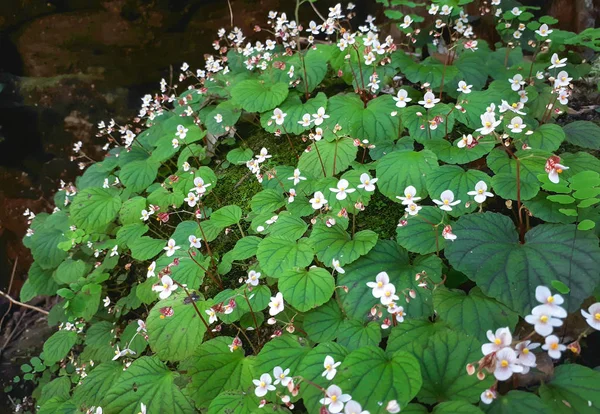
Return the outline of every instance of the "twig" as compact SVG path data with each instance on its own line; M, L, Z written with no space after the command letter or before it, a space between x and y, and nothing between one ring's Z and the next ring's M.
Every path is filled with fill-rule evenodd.
M49 312L45 310L35 306L31 305L18 301L7 294L1 291L0 292L0 296L2 296L9 300L10 302L23 307L30 309L35 310L48 316Z
M230 0L227 0L228 5L230 14L230 25L233 29L234 23L234 21L233 12Z
M10 293L15 274L18 261L18 256L17 256L13 265L13 270L12 268L11 276L7 292ZM0 329L2 328L3 324L3 322L6 316L10 311L12 307L12 302L10 302L8 308L0 320Z

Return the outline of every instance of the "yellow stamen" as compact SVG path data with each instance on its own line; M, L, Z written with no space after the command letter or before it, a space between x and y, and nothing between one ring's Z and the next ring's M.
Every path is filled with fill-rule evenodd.
M596 313L595 315L594 313L594 319L598 321L600 321L600 313Z
M524 348L522 351L523 354L527 354L529 353L529 349L528 348Z
M496 338L494 341L494 342L496 345L500 345L502 342L500 338Z
M553 296L549 296L547 299L548 304L549 303L553 303L554 302L554 298Z
M543 323L547 323L548 319L549 319L547 315L543 315L540 317L540 321Z
M506 368L509 364L510 363L506 360L502 360L501 362L501 366L504 368Z
M551 349L554 350L558 349L558 343L552 343L550 346Z

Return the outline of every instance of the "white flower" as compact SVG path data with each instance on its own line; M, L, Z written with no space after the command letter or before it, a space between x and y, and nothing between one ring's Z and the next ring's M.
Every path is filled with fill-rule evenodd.
M179 139L184 140L188 131L189 130L182 125L178 125L176 135Z
M189 163L186 160L182 165L182 167L185 172L189 171L190 167L191 167Z
M323 405L328 405L328 411L333 414L339 413L343 408L345 402L351 401L351 396L347 394L342 394L341 388L335 385L332 385L327 388L325 395L325 398L320 399L319 402Z
M198 198L193 192L189 192L187 197L183 199L185 200L190 207L194 207L197 204Z
M178 148L179 146L179 140L177 138L173 138L175 139L172 139L172 144L173 148Z
M337 272L344 275L345 271L340 265L340 261L334 258L332 261L332 265Z
M349 401L345 404L344 413L347 414L369 414L369 412L365 410L365 411L362 410L362 406L357 402L353 400Z
M510 378L513 373L520 373L523 371L523 367L518 363L517 356L514 350L509 347L505 347L496 353L496 366L494 371L494 375L498 381L504 381Z
M567 347L564 345L559 343L559 338L555 335L550 335L545 338L545 343L542 347L542 349L547 351L549 356L554 359L560 359L561 355L561 352L565 351Z
M310 126L312 121L311 116L311 115L307 113L305 114L304 114L301 120L297 122L300 124L304 127L308 127Z
M161 277L161 282L153 286L152 289L153 291L160 292L159 297L161 299L165 299L169 297L173 291L177 289L177 286L169 276L166 275Z
M283 370L281 367L277 366L273 369L273 375L275 379L274 384L274 385L278 385L280 383L285 387L289 386L288 385L292 380L292 378L288 376L290 369Z
M328 203L328 202L324 197L324 196L321 191L317 191L309 201L311 204L313 209L317 210L321 209L324 205Z
M146 324L143 320L139 319L138 318L137 324L138 322L138 327L136 330L136 332L142 332L140 331L146 332L147 330Z
M511 13L515 16L518 16L522 14L522 11L517 7L513 7L515 8L511 9Z
M436 103L440 102L440 99L435 98L435 95L431 92L427 92L424 96L422 101L419 101L418 103L428 109L434 107Z
M428 13L432 15L436 15L437 14L439 10L439 6L435 4L431 4L430 6L430 10L429 8Z
M367 282L366 285L372 289L372 293L375 298L380 298L383 296L385 287L390 283L388 274L385 272L381 272L377 274L375 282Z
M469 85L464 81L461 80L458 84L458 87L457 91L460 92L467 94L471 93L471 89L473 85Z
M405 210L408 214L412 216L417 215L422 208L422 207L414 203L411 203L406 206Z
M521 31L517 30L513 33L513 37L516 39L520 39L522 36L522 35Z
M200 195L204 194L206 191L206 187L211 186L211 184L209 183L205 183L203 179L200 177L196 177L193 182L195 187L192 189L194 190Z
M372 178L366 173L362 173L360 177L361 184L356 187L363 189L368 192L371 192L375 190L375 185L373 185L377 182L378 178Z
M261 274L260 272L257 272L253 270L250 270L248 273L248 277L246 281L246 283L251 285L253 286L257 286L259 283L259 281Z
M406 107L406 103L411 101L412 99L408 97L408 94L406 90L402 89L401 89L397 92L397 96L392 98L396 101L396 105L399 109L400 108Z
M396 289L394 285L390 283L389 283L383 287L383 293L380 299L381 304L388 306L390 303L399 300L399 298L395 293Z
M446 5L443 5L440 12L438 13L441 15L450 15L451 11L452 11L453 7L450 7Z
M337 367L342 363L340 362L335 362L335 361L330 355L326 356L324 362L324 367L325 369L321 376L325 376L327 380L332 380L335 376L337 372Z
M117 256L118 256L118 245L115 245L111 250L110 257Z
M452 211L452 207L458 204L462 201L460 200L454 201L454 193L450 190L446 190L440 195L441 200L433 200L434 203L440 206L440 210L441 209L445 211Z
M547 161L545 166L545 170L548 174L548 177L550 181L556 184L560 182L559 176L563 171L569 169L567 166L560 164L560 158L556 156L551 156Z
M567 66L566 65L567 58L560 59L557 53L554 53L551 58L551 66L548 67L548 69L558 68L563 67Z
M201 240L199 239L194 235L190 235L188 239L190 243L190 248L194 247L199 249L201 246Z
M143 403L141 403L141 411L137 414L147 414L147 408L145 404Z
M293 173L293 176L288 178L288 180L293 180L293 184L296 185L302 180L306 180L306 177L303 177L299 174L301 174L300 170L296 168Z
M506 100L502 100L502 102L499 108L500 113L503 113L507 111L510 111L521 115L525 115L526 114L520 110L525 106L522 102L516 102L511 105ZM524 92L526 96L526 91L522 90L518 92L520 96Z
M403 21L403 23L399 25L403 28L406 29L413 23L413 19L409 16L411 15L405 15Z
M542 24L539 29L535 31L537 34L543 37L546 37L553 32L553 30L549 30L549 28L547 24Z
M552 312L550 308L543 305L533 309L532 314L525 317L525 321L533 325L536 332L540 335L544 337L550 335L553 331L553 327L557 327L562 326L563 323L562 320L552 317Z
M471 134L465 135L463 133L461 140L457 141L457 147L459 148L463 148L469 146L473 143L473 138Z
M296 190L293 188L292 187L289 191L288 203L290 203L294 202L296 195Z
M147 271L147 278L153 277L155 276L156 262L154 261L148 266Z
M535 354L530 351L540 346L540 343L532 343L528 340L523 342L518 343L515 347L515 349L518 355L518 362L525 368L523 373L527 373L531 367L536 367L536 358Z
M278 314L284 310L284 301L283 296L281 292L279 292L274 296L276 297L271 297L270 301L268 305L270 309L269 308L269 313L272 317Z
M290 78L293 78L294 76L294 65L291 65L291 66L287 73Z
M521 104L519 108L516 109L520 109L524 106L522 104L526 103L528 100L527 91L525 90L521 90L517 92L519 93L520 99L519 103ZM516 110L514 112L524 115L525 114Z
M128 348L121 350L120 350L118 344L116 347L115 356L111 359L114 361L120 358L121 357L128 355L127 354L133 355L137 354L134 351Z
M399 404L396 400L392 400L388 402L386 406L386 411L389 413L399 413L401 410L401 408Z
M562 88L561 88L559 92L558 101L559 99L560 104L565 105L569 104L568 103L569 92L566 89Z
M513 133L520 133L526 125L522 123L524 122L523 121L521 117L513 117L508 127Z
M221 114L216 114L214 117L214 118L217 123L221 123L223 120L223 118Z
M169 239L169 240L166 247L165 247L162 249L166 251L166 255L169 257L173 255L174 254L176 250L181 249L179 248L181 247L176 245L176 241L173 239Z
M495 334L490 330L487 331L486 335L490 343L483 344L481 347L481 350L484 355L487 355L500 350L511 345L512 340L512 336L510 331L508 327L500 328L496 330Z
M457 239L457 237L456 235L452 233L452 228L450 225L446 225L442 231L442 235L445 240L448 240L453 241Z
M588 309L588 312L585 312L582 308L581 312L582 316L586 319L586 321L592 328L596 330L600 330L600 302L592 304Z
M480 117L482 125L482 128L475 130L479 132L483 135L487 135L494 131L497 126L503 121L500 120L496 121L494 113L486 111L486 113L482 114Z
M109 296L107 296L103 299L103 303L104 307L108 307L109 306L111 302Z
M287 114L282 112L281 109L277 108L275 108L273 112L273 117L272 115L271 119L275 120L275 121L277 125L282 125Z
M318 126L322 124L325 118L326 119L330 117L330 116L325 114L325 109L324 107L320 107L319 109L318 107L317 113L312 115L313 119L314 117L314 122L315 126Z
M567 72L563 70L559 72L555 79L554 87L557 88L561 87L565 87L569 85L572 79L573 78L569 77Z
M552 295L550 289L545 286L536 286L535 296L537 301L543 305L535 306L534 310L538 308L544 307L548 309L550 314L555 317L562 318L567 317L567 311L560 306L564 303L564 298L558 294Z
M511 88L513 91L517 91L521 89L521 86L525 84L525 80L524 82L523 77L521 74L515 74L514 77L508 80L511 84Z
M211 324L217 321L218 319L216 313L213 309L214 308L209 308L211 309L205 310L205 312L209 317L209 324Z
M256 386L255 391L255 395L259 397L264 397L269 391L273 391L277 388L271 384L272 380L270 375L267 373L261 375L259 380L253 380L254 385Z
M476 183L474 191L470 191L466 194L474 196L474 200L478 203L480 204L484 202L485 202L486 198L489 197L493 197L494 195L490 192L487 191L487 185L484 181L480 181Z
M185 72L189 69L189 65L185 62L183 62L183 63L180 69L181 69L181 71Z
M415 197L415 196L417 192L416 188L413 186L409 186L405 188L404 193L404 197L398 196L395 197L400 200L401 200L403 205L409 205L418 201L421 200L421 197Z
M492 404L493 400L497 398L497 394L494 390L488 389L487 389L481 394L480 398L483 403L487 405Z
M352 188L348 188L349 184L349 182L345 179L340 179L337 184L337 188L330 188L330 191L336 193L336 199L341 200L347 199L346 198L348 193L353 193L351 192L357 191L356 190Z
M376 59L374 54L372 53L374 52L370 52L366 55L364 55L364 57L366 65L371 65Z
M272 157L272 155L268 154L268 151L264 146L260 151L258 155L255 155L256 158L258 163L262 163L263 162L267 159Z

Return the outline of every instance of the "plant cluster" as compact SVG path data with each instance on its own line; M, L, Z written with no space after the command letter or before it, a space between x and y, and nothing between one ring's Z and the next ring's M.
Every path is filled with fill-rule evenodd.
M193 70L184 62L177 79L161 80L159 93L144 96L139 115L130 124L100 123L98 136L107 138L105 160L92 163L78 142L73 150L85 173L73 184L62 183L52 214L26 212L31 226L24 240L35 260L20 296L24 303L37 295L60 295L48 321L61 328L44 343L42 355L23 366L24 378L40 384L34 393L40 413L259 413L263 412L366 413L597 412L600 408L600 373L578 363L588 334L600 328L600 305L590 298L599 284L600 161L589 150L600 150L600 127L587 120L560 125L576 81L591 69L571 45L598 48L598 29L576 35L551 27L558 21L547 16L535 19L531 9L511 0L484 1L477 16L468 16L464 7L473 0L436 0L426 7L430 20L400 13L393 5L426 6L404 0L384 1L387 15L401 30L397 38L382 35L371 16L353 30L353 4L335 6L322 14L312 0L296 0L296 18L270 11L267 28L257 26L251 42L240 29L220 30L204 69ZM495 22L502 41L492 45L475 37L471 22L481 19ZM304 27L298 21L299 7L310 7L318 18Z

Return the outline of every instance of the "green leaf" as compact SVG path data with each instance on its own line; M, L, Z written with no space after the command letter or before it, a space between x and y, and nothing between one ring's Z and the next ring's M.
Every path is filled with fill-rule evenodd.
M156 178L160 165L159 161L147 160L134 161L124 165L121 169L119 177L124 185L133 192L140 192L144 190L153 183Z
M480 342L474 338L465 334L451 331L443 331L429 337L425 347L416 350L416 355L421 364L421 371L423 379L423 385L417 397L422 402L428 404L450 400L465 400L471 402L478 401L481 393L494 383L492 377L488 377L481 382L475 375L469 375L465 368L467 364L477 360L481 357Z
M121 201L116 191L112 189L94 188L88 188L78 193L73 200L70 210L72 220L76 226L88 232L97 232L101 231L111 222L115 219L121 206Z
M215 135L223 135L228 133L232 127L236 124L240 117L242 111L232 100L228 100L221 103L215 107L215 106L208 107L206 110L208 114L203 120L207 128L208 133ZM217 122L216 115L221 115L221 121Z
M432 323L429 319L405 319L405 321L392 328L386 347L387 352L394 352L400 350L404 350L416 354L419 350L425 347L429 338L435 335L439 332L446 332L449 328L445 323L441 322Z
M323 305L315 309L308 311L304 316L304 329L311 340L315 342L323 342L335 339L338 335L341 327L344 321L344 316L336 300L333 298Z
M180 361L193 354L201 343L206 332L206 327L197 315L193 305L183 300L188 297L182 292L176 292L168 298L160 301L152 308L146 321L149 345L154 353L163 360ZM195 301L196 305L207 322L208 316L203 312L211 306L202 301ZM159 311L166 307L172 307L173 316L166 317Z
M540 191L537 196L524 202L525 207L528 209L533 216L538 218L547 222L569 224L567 223L572 223L576 220L563 214L559 211L563 206L547 199L548 194L544 192Z
M507 153L499 149L493 149L487 157L487 162L490 169L496 174L492 179L492 185L495 192L503 198L517 200L517 161L509 157ZM519 158L520 169L521 196L521 200L527 200L533 198L538 193L540 185L537 175L544 172L545 165L548 154L537 150L524 150L515 152L515 156Z
M49 366L63 359L68 353L77 341L77 334L73 331L61 330L56 332L46 340L43 346L44 362Z
M432 310L431 293L417 287L418 282L414 280L417 273L425 271L432 280L439 280L441 275L441 260L435 256L419 256L411 262L407 251L392 241L380 240L377 244L369 253L346 267L346 273L338 276L338 285L348 286L348 293L340 293L343 309L349 318L365 321L372 307L379 303L378 299L373 297L371 290L365 283L374 281L377 274L384 271L388 273L390 280L395 286L397 292L407 289L414 289L419 291L417 298L413 299L407 304L402 304L408 317L418 317L422 315L430 315Z
M203 257L199 254L192 258L186 249L182 247L182 249L176 251L174 255L170 257L163 255L156 262L157 270L168 267L177 258L180 264L170 267L171 273L171 277L178 282L187 285L188 289L199 289L204 279L205 271L210 265L210 257ZM156 298L156 294L154 293L154 298Z
M242 211L240 207L236 205L232 205L223 207L216 211L211 214L210 220L216 225L223 228L239 223L241 219L242 215Z
M442 235L443 230L445 225L450 223L447 219L444 219L444 212L436 207L424 206L416 216L408 216L406 219L407 225L396 227L397 240L399 245L412 252L426 254L443 250L446 245L446 241ZM439 223L443 224L437 225Z
M452 190L455 196L455 201L460 200L461 203L452 207L452 211L448 212L450 216L457 217L466 213L474 211L479 205L473 200L473 196L466 194L475 190L475 186L477 182L482 181L489 185L490 181L490 177L481 171L471 170L464 171L461 167L448 165L440 167L428 175L426 179L427 190L432 198L438 199L442 192L446 190ZM470 201L470 208L465 206L468 201Z
M409 353L402 351L390 354L377 347L367 346L356 350L347 355L336 376L336 384L346 393L352 395L353 399L360 402L363 409L379 413L381 401L385 403L391 400L397 400L401 407L405 407L417 394L422 384L421 374L418 361Z
M229 390L244 390L253 386L252 382L253 376L252 367L246 362L252 360L245 360L243 347L230 352L229 346L234 338L224 336L210 340L201 345L194 354L189 357L180 364L180 369L187 370L186 377L190 377L191 381L186 388L196 407L200 410L207 409L213 399L218 396L221 392Z
M143 236L132 242L130 246L131 252L131 256L135 259L141 261L149 260L159 254L167 244L164 240L155 239L151 237L147 236Z
M258 246L256 256L260 264L261 268L268 275L274 277L278 277L284 272L296 268L302 268L307 266L313 261L313 251L309 239L303 238L296 242L292 242L288 239L274 236L269 236L262 240Z
M146 209L146 199L143 197L134 197L129 199L123 203L120 210L119 217L120 222L124 225L133 224L139 224L141 221L141 211Z
M390 199L396 202L401 202L395 197L404 194L405 188L412 185L417 189L417 196L424 198L427 197L426 186L426 177L438 167L437 158L434 153L428 150L423 150L418 152L408 151L394 152L386 155L378 162L376 171L378 180L377 184L381 192Z
M122 363L113 361L105 362L98 365L85 377L80 385L76 387L72 398L79 404L84 404L87 406L98 406L101 402L104 396L124 371Z
M451 143L444 139L427 140L424 144L425 148L435 153L439 160L449 164L466 164L481 158L490 152L495 147L496 142L491 135L482 137L478 142L478 144L471 148L468 147L460 148L456 144L463 139L460 138Z
M320 107L327 108L327 97L324 93L320 92L316 96L303 103L298 94L289 95L285 101L280 105L280 109L287 115L282 126L276 124L271 118L273 116L272 112L266 112L261 115L261 126L268 132L275 133L278 129L281 131L283 127L288 134L299 135L311 127L305 127L299 122L306 113L315 115Z
M577 228L580 230L584 231L593 229L595 226L595 222L589 219L585 219L578 224Z
M448 401L436 405L432 413L435 414L483 414L483 412L477 407L464 401Z
M81 278L85 276L85 275L89 269L85 262L81 260L77 260L67 259L59 266L55 272L54 277L59 283L63 284L67 284L75 282Z
M513 390L493 401L490 405L486 407L486 413L491 414L520 414L543 413L549 412L547 407L541 399L534 394L529 392Z
M339 223L328 228L322 221L314 225L309 240L317 254L318 259L327 266L331 266L333 259L339 260L341 266L351 263L360 257L368 253L375 245L378 237L376 233L370 230L364 230L356 233L353 237L349 235Z
M428 110L418 105L415 105L404 108L401 112L402 121L408 130L411 137L422 144L432 140L437 140L444 139L448 132L452 131L454 126L455 112L451 106L446 104L437 104L435 107ZM443 123L439 124L436 129L430 129L430 125L428 121L432 121L437 116L441 117Z
M104 412L108 414L118 413L129 414L137 414L140 410L141 403L145 404L149 413L162 412L175 412L184 414L188 413L193 414L195 410L184 394L175 383L179 374L173 372L156 357L150 357L144 356L134 361L128 369L124 371L105 395L102 405Z
M38 400L37 403L44 406L44 403L50 399L55 397L61 399L68 399L70 396L71 381L70 381L69 377L63 376L64 377L59 377L51 381L43 386L41 392L41 396Z
M41 295L55 295L59 286L52 277L52 271L42 269L37 262L33 262L29 270L28 277L21 289L20 294L20 300L23 302L27 302L36 296Z
M526 233L524 245L519 243L518 235L513 223L509 217L496 213L487 212L482 214L462 216L453 227L453 231L457 238L452 244L446 246L445 254L451 265L477 283L484 293L500 301L522 315L526 315L535 304L535 288L540 285L548 286L552 280L558 280L566 284L571 290L571 294L566 299L566 306L569 311L575 311L600 280L595 264L600 260L600 250L597 237L589 232L580 232L572 225L541 224Z
M566 124L563 129L566 136L566 140L572 144L585 148L592 149L600 149L600 126L590 121L577 121Z
M330 272L325 269L317 267L313 267L308 269L289 270L280 275L278 281L278 286L286 301L300 312L305 312L325 303L332 297L335 287L335 281Z
M338 173L347 169L355 158L358 150L354 145L352 139L348 138L341 138L331 142L324 140L314 143L310 152L303 152L298 163L298 168L304 175L304 173L311 177L319 178L327 176L333 176Z
M588 413L597 412L600 405L600 372L577 364L566 364L555 367L554 376L549 382L542 384L539 390L541 400L545 403L552 413Z
M342 133L361 140L365 139L372 143L376 144L394 140L398 138L399 124L399 118L390 116L392 112L397 111L393 98L389 95L383 95L369 101L366 107L363 102L357 94L352 93L348 94L339 94L329 98L328 111L330 118L326 120L325 125L332 130L338 123L342 128Z
M434 307L440 320L444 322L450 327L455 330L463 332L476 338L481 341L486 341L486 331L495 327L503 327L507 326L512 332L518 321L518 315L501 303L484 295L478 287L474 287L470 291L468 295L461 290L437 288L433 293Z
M337 341L339 344L345 346L350 351L362 348L366 346L378 346L381 341L381 330L378 322L371 322L365 325L360 320L347 320L342 324Z
M211 403L206 414L236 413L234 414L253 414L258 413L258 405L253 394L239 391L224 391L215 398ZM262 408L268 410L273 408L270 403Z
M67 252L57 247L59 244L68 240L64 235L62 230L54 228L49 228L45 226L39 229L35 229L35 234L30 237L30 248L34 259L40 268L45 269L54 269L68 256Z
M297 368L302 360L311 349L303 338L288 334L284 334L267 342L257 356L255 373L259 373L272 372L274 367L279 366L285 370L289 368L291 373L297 372Z
M276 236L288 239L294 241L303 236L308 228L308 226L305 221L300 218L295 216L288 212L284 211L278 215L278 219L274 224L270 226L270 235Z
M555 124L544 124L535 130L533 134L525 137L524 142L534 149L538 149L550 152L554 152L558 149L565 138L565 133L561 127Z
M243 109L249 112L264 112L273 109L284 101L289 92L287 83L273 83L252 79L239 82L232 88L231 93L234 100L241 105Z
M279 192L272 189L266 189L254 195L251 200L251 206L252 210L256 213L271 212L278 209L286 204L283 195Z
M253 158L253 153L250 148L246 148L238 147L228 152L226 158L230 163L238 165L240 164L244 164L248 161Z
M89 320L94 316L98 309L100 302L100 297L102 292L102 288L99 284L91 283L83 286L79 292L70 301L68 309L77 317Z

